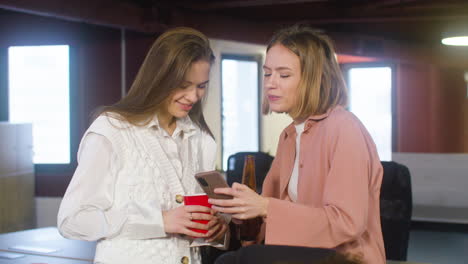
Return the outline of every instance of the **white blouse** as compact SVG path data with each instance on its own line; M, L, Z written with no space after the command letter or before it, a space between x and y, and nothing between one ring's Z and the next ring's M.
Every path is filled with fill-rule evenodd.
M291 201L296 202L298 194L297 193L298 180L299 174L298 170L299 165L300 145L300 139L302 134L304 130L304 126L305 122L295 125L297 137L296 135L296 153L293 171L292 172L288 186L288 194L291 200Z
M120 212L104 211L102 209L111 207L113 199L113 187L115 174L111 174L110 165L111 161L115 156L110 142L104 136L90 132L83 140L79 157L80 162L68 189L73 190L73 196L78 197L87 197L88 202L87 207L76 211L74 217L69 219L66 225L61 225L62 229L66 229L74 237L78 239L93 241L108 237L112 237L121 231L127 217ZM188 161L182 160L179 154L182 142L181 137L182 132L178 126L171 137L164 129L155 129L154 133L158 137L165 152L176 172L177 176L181 177L183 165ZM155 215L146 218L150 220L154 230L152 235L147 233L144 237L140 237L133 235L145 232L136 232L133 234L127 234L133 239L145 239L149 236L165 236L163 219L159 216L160 212L155 212ZM67 208L75 208L80 205L75 203L79 201L72 199L64 199L61 205L67 212ZM80 188L79 183L87 182L87 188ZM154 218L159 222L153 222ZM139 227L133 227L132 230Z
M74 217L70 217L66 223L62 222L59 223L60 229L64 231L77 239L93 241L114 236L122 231L127 217L122 213L118 211L107 210L107 208L111 208L113 199L113 186L115 183L115 174L111 173L110 166L111 160L115 157L111 144L104 136L93 133L88 133L81 144L81 150L79 154L79 164L64 198L61 205L61 211L74 211ZM157 136L166 154L180 179L182 175L182 168L188 161L179 155L182 142L181 137L183 132L178 126L171 137L165 130L158 127L154 130L155 135ZM153 231L148 233L146 228L140 232L125 233L132 239L146 239L150 237L161 237L165 236L163 221L161 213L148 210L147 213L153 214L146 217L147 223L141 223L141 226L152 226ZM68 199L68 197L85 197L88 202L85 207L78 209L81 205L76 203L82 199ZM83 182L86 182L86 188L80 188ZM137 231L138 226L134 226L129 229ZM146 234L139 238L138 234Z

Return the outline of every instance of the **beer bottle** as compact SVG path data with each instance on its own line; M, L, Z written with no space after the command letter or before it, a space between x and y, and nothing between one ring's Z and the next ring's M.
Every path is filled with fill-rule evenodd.
M244 241L255 241L260 229L262 222L261 217L245 220L239 225L238 230L238 236L239 240ZM255 163L255 157L251 155L247 155L244 160L244 164L242 180L242 184L246 185L252 190L256 191L256 186Z

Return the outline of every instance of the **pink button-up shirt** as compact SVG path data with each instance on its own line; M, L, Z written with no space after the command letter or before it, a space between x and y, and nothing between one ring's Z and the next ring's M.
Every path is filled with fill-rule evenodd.
M298 202L291 202L288 195L288 185L293 168L296 152L295 142L296 132L293 123L284 129L280 137L277 153L263 186L262 196L272 197L269 203L266 222L265 244L331 248L335 248L339 251L359 255L368 264L385 264L385 254L380 222L379 199L383 170L374 144L366 129L356 117L341 106L337 106L322 115L309 117L306 121L304 131L301 137L299 159Z

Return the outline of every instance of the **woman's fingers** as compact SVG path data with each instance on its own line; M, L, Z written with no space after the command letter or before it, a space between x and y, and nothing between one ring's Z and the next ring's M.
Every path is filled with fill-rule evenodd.
M235 192L236 191L232 188L215 188L214 191L216 194L223 194L227 195L234 196Z
M215 188L214 191L217 194L223 194L236 197L236 196L240 194L238 193L246 190L250 190L251 189L247 186L243 184L241 184L234 182L231 188Z
M185 211L191 213L198 212L211 213L211 208L205 206L195 205L187 205L185 206L184 207Z
M210 197L209 202L209 203L215 206L230 207L235 207L244 206L245 204L245 203L241 198L227 199L211 199ZM214 210L219 211L218 208L219 207L215 207L211 206Z
M225 235L226 232L228 228L227 229L227 224L220 224L218 229L217 230L210 234L207 234L208 236L209 237L205 240L208 242L210 242L218 240Z
M207 230L209 229L208 224L199 223L192 221L191 221L187 223L186 222L185 227L190 228L198 229Z
M210 215L212 214L203 213L193 212L195 213L190 213L191 215L191 220L205 220L209 221L213 219L216 216Z
M217 206L213 205L213 209L214 208L220 212L230 214L241 214L245 213L245 209L242 207L229 207Z
M207 224L208 228L210 229L217 224L220 223L220 219L217 217L213 217Z
M194 231L189 229L185 229L182 233L189 236L196 237L207 237L207 235L199 232Z
M221 225L219 222L216 222L214 225L209 228L207 234L206 232L207 237L211 237L214 233L220 229Z
M246 185L235 182L232 185L232 189L240 191L245 190L250 190L250 188Z

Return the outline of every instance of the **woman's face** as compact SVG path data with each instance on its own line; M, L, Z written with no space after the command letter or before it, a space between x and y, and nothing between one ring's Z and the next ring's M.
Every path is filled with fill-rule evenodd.
M206 91L207 86L209 81L210 63L206 61L197 61L192 64L190 68L187 72L181 87L175 90L172 94L168 99L167 106L167 110L170 116L178 118L186 117L189 113L195 103L202 99Z
M263 67L264 71L264 92L267 98L269 105L271 111L278 112L284 112L289 113L293 108L296 102L297 90L301 77L301 70L299 57L283 45L279 44L276 44L270 48L267 53L265 63Z

